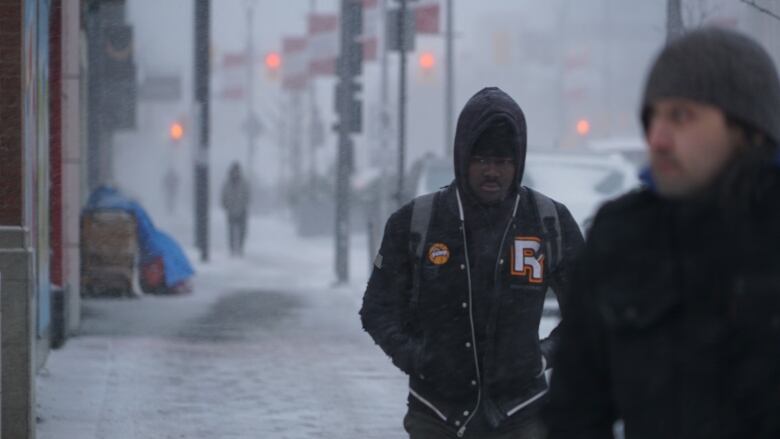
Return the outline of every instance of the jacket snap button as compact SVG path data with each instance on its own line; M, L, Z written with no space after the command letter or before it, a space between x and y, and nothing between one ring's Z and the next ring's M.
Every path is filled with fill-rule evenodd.
M504 264L504 259L500 259L499 264L502 265Z
M461 424L459 420L456 420L454 423L455 426L460 426L460 424Z
M465 264L461 264L460 266L461 270L464 270L465 268Z
M464 308L464 309L468 307L468 306L467 302L463 302L462 304L462 308Z
M466 348L470 348L471 347L471 343L470 342L466 342L465 344Z
M471 383L472 386L476 386L477 385L477 381L476 380L472 380Z
M470 412L467 410L463 412L463 416L468 416Z

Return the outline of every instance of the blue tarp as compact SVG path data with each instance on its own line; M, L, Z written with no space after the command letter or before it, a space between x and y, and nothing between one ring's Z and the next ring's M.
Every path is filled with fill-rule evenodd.
M194 271L182 249L175 240L165 233L155 228L150 217L141 205L127 197L116 189L108 186L100 186L91 193L83 212L105 209L121 210L129 213L136 218L140 255L140 262L142 266L158 257L162 257L164 268L165 283L167 287L172 287L193 276Z

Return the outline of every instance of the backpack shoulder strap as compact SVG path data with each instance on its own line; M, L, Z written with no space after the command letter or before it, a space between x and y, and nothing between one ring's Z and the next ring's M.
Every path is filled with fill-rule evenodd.
M561 258L562 252L562 236L558 212L554 201L550 198L532 189L528 188L531 194L537 209L545 237L546 253L549 258L549 265L551 273L554 270Z
M420 273L426 238L433 212L435 198L438 192L434 192L417 197L413 202L409 241L410 254L412 258L412 294L411 301L413 306L416 306L419 300L420 290Z

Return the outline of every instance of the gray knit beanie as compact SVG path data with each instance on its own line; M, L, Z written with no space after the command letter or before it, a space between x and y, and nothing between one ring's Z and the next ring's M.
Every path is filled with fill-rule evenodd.
M767 52L755 41L746 35L727 29L708 27L692 31L669 43L658 56L647 78L640 116L646 131L648 127L650 106L656 99L673 97L686 98L718 107L727 115L767 135L776 145L780 144L780 81L774 64Z

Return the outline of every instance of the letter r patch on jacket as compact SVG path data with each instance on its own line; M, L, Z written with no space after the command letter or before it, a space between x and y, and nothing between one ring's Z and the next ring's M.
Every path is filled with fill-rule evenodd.
M512 258L511 273L514 276L527 277L530 283L543 283L544 256L539 254L541 246L541 239L537 237L516 237L513 245L511 254Z

